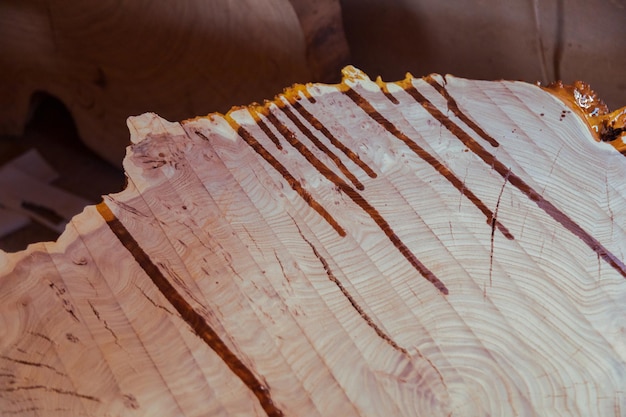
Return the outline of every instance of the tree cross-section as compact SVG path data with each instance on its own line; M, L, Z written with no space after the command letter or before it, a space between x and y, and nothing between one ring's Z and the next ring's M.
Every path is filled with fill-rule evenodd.
M385 84L347 66L341 85L298 84L270 101L173 124L152 113L128 119L132 142L123 165L129 180L126 189L77 214L56 243L38 243L17 254L0 253L0 410L3 415L40 416L433 416L621 416L626 412L626 165L622 135L603 142L602 128L622 132L625 112L587 112L575 106L576 97L597 100L586 86L541 88L527 83L477 81L434 75Z

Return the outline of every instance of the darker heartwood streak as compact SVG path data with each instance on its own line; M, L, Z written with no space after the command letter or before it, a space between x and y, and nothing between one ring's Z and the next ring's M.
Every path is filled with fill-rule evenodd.
M616 256L606 248L572 219L531 187L482 146L460 127L445 115L412 85L404 89L414 99L449 131L475 154L507 181L518 189L547 214L580 239L592 250L626 279L626 265ZM448 104L455 103L452 107L454 113L461 112L454 100L443 86L439 85L431 79L426 81L432 86L447 100ZM492 139L489 143L496 142L481 129L475 132L481 137L485 135Z
M329 181L330 181L364 211L365 211L398 250L413 267L428 281L443 294L448 294L448 290L443 282L438 279L435 274L420 261L416 257L394 231L382 215L358 192L320 160L297 138L295 134L269 110L266 116L268 120L286 140L296 150ZM293 177L290 173L288 178L279 168L286 169L271 156L247 130L230 118L230 123L242 138L251 146L268 162L288 180ZM335 219L326 212L328 217L322 216L331 224L336 223ZM313 201L321 207L314 199ZM269 157L264 156L268 153ZM310 205L313 203L307 201Z
M129 252L159 290L197 335L201 339L216 353L239 379L252 391L269 417L283 417L282 411L276 407L271 397L268 386L261 382L229 348L202 316L195 310L166 278L122 223L115 216L105 202L101 202L96 208L111 230L122 244Z
M387 119L379 112L364 98L353 89L349 88L343 92L347 96L369 116L383 127L390 133L409 147L414 153L431 166L482 212L487 219L487 223L490 224L494 221L494 216L490 209L468 188L463 181L441 162L396 127L392 122ZM499 222L495 220L495 225L506 238L510 240L514 239L513 235L509 232L507 228Z

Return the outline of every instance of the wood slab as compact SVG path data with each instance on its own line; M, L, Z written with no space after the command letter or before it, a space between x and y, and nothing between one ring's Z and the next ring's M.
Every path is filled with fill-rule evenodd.
M600 125L554 92L521 82L486 82L434 75L391 83L373 81L354 67L346 67L341 85L296 85L271 101L174 124L150 113L128 119L132 142L123 163L129 180L126 189L74 217L57 243L37 243L17 254L0 253L0 409L7 415L34 416L253 416L623 416L626 411L626 181L626 159L618 149L623 144L619 113L599 115L616 132L612 142L593 130ZM594 96L574 87L573 101L596 103Z

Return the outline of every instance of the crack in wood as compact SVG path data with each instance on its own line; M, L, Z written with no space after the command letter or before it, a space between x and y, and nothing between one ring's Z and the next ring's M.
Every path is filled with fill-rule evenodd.
M343 93L347 96L369 116L383 127L390 133L405 144L419 157L433 168L441 175L476 207L484 214L487 220L487 224L491 224L493 214L489 208L468 188L463 181L459 178L446 166L396 127L392 122L387 119L380 113L363 97L351 88L347 88ZM507 228L499 222L496 222L496 226L504 236L511 240L514 238ZM410 88L415 89L411 87L406 91L412 95Z
M52 344L55 344L51 338L42 333L38 332L32 332L32 331L28 333L30 334L43 339L47 341Z
M57 374L61 376L65 377L68 376L64 373L59 371L53 367L53 366L41 363L22 360L14 358L9 357L4 355L0 355L0 358L8 361L16 363L21 365L32 366L40 368L45 368L51 370Z
M6 388L0 388L0 392L12 392L21 391L40 390L44 390L49 392L53 392L62 395L66 395L75 397L91 401L97 402L101 402L101 400L93 396L78 393L74 391L70 391L43 385L31 385L29 386L21 386Z
M404 243L377 209L370 204L359 192L354 189L314 155L303 143L298 140L295 134L275 117L268 116L268 120L272 123L282 136L322 175L346 195L370 217L407 261L429 282L444 295L448 295L448 290L444 283L427 267L418 259Z
M489 152L460 127L445 115L412 85L405 89L415 100L461 142L485 163L494 170L525 195L528 199L532 201L542 210L583 242L606 262L614 268L622 277L626 278L626 265L616 256L566 214L536 191L521 178Z
M498 212L502 196L508 180L508 175L507 175L503 184L500 190L494 210L494 214L491 227L490 246L490 253L489 276L489 280L490 286L493 286L493 282L492 278L493 268L494 246L495 242L495 231Z
M67 291L65 288L57 286L53 281L48 281L48 286L54 291L56 296L61 300L64 310L71 315L71 316L75 321L80 323L79 319L70 300L66 299L64 295Z
M137 290L138 289L143 296L155 307L163 310L169 314L172 315L174 314L168 309L164 306L155 302L152 298L147 295L143 289L136 284L134 282L133 284Z
M405 348L398 345L388 334L383 331L363 309L335 275L332 271L326 259L321 255L317 249L303 234L297 223L296 226L301 237L309 246L321 264L329 280L335 284L354 309L374 332L383 340L393 348L408 357L410 356L408 352Z
M122 349L125 350L119 342L119 340L116 334L110 327L108 324L107 320L103 319L100 314L99 312L92 303L88 299L88 303L91 308L92 311L96 317L103 325L106 330L113 336L115 344Z

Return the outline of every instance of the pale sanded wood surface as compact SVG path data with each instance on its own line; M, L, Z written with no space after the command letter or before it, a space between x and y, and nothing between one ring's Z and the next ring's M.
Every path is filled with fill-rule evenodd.
M348 51L342 28L339 0L308 1L296 0L250 0L233 2L228 0L134 1L107 0L98 2L68 1L6 0L0 6L0 134L20 134L27 122L32 98L41 92L53 95L66 105L74 118L80 137L90 148L113 164L120 165L129 138L125 123L126 117L152 111L175 121L214 111L225 111L234 105L247 103L276 95L285 85L313 80L324 82L336 81L334 77L347 62Z
M257 415L262 416L623 416L626 411L626 298L625 233L626 159L610 143L598 142L585 118L550 92L526 83L473 81L436 75L393 83L374 82L350 66L341 85L299 85L268 103L172 124L152 113L129 119L132 142L124 163L129 186L75 217L57 243L38 243L17 254L0 253L0 407L6 415L39 416Z

